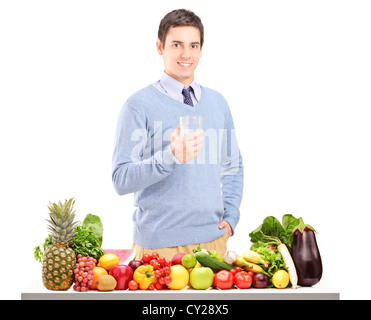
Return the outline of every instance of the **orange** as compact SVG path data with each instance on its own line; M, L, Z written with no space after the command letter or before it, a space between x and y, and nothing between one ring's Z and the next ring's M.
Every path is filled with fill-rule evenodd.
M97 283L96 283L98 278L103 275L108 275L107 271L104 268L100 267L94 267L93 270L94 274L93 278L93 282L91 286L90 285L90 289L97 289Z
M99 258L98 265L96 266L104 268L107 272L108 271L114 266L119 264L119 259L116 254L108 253L108 254L104 254L100 259Z

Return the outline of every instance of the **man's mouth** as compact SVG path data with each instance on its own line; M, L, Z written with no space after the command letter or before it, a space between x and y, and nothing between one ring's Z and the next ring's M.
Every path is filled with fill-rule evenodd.
M184 68L190 68L192 65L192 63L178 62L177 61L178 65L179 65Z

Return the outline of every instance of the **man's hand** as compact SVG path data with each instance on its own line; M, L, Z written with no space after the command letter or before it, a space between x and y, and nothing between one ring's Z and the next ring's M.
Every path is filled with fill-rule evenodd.
M182 137L179 136L180 132L180 125L179 124L171 136L171 150L174 155L181 163L185 163L197 157L199 150L203 148L204 134L204 130L198 130L194 132L188 134Z
M232 230L228 222L224 220L220 222L218 226L220 230L221 229L225 228L226 230L226 232L229 238L232 234Z

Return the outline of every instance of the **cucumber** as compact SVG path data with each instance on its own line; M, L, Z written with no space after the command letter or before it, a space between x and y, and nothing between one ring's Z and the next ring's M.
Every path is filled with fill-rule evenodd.
M202 266L212 268L213 272L217 272L223 270L231 270L235 268L234 266L218 260L210 256L208 253L204 252L197 252L195 255L197 260Z

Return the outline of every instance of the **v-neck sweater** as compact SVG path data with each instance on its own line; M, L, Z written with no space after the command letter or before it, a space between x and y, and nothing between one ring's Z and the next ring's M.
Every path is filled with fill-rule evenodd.
M114 150L112 161L112 179L115 190L120 195L134 193L134 204L136 208L133 214L133 241L144 248L160 248L201 243L214 240L223 235L226 230L217 228L220 221L226 220L234 232L240 216L239 208L242 199L243 185L243 168L242 159L235 136L233 121L228 104L222 95L214 90L201 86L202 94L198 104L193 107L175 100L156 89L153 85L149 85L130 96L123 106L118 118ZM187 163L181 164L173 154L170 147L170 137L179 123L179 117L185 115L201 115L203 119L203 129L205 133L205 143L197 158Z

